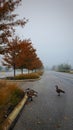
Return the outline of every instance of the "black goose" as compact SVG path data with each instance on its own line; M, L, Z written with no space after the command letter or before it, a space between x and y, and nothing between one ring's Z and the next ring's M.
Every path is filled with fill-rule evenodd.
M59 97L60 95L60 93L65 93L65 91L59 88L58 89L58 85L54 86L56 87L56 91L58 94Z

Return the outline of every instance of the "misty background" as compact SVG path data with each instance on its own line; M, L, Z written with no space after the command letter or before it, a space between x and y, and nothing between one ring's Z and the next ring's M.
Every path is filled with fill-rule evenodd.
M37 0L22 0L22 1L21 5L17 8L15 12L18 14L20 18L24 17L29 20L28 22L23 29L19 27L18 27L17 31L17 35L18 35L23 39L28 38L26 39L30 38L33 44L33 47L37 50L36 52L38 56L39 56L43 63L45 67L51 68L54 65L58 65L62 63L70 64L73 68L73 0Z

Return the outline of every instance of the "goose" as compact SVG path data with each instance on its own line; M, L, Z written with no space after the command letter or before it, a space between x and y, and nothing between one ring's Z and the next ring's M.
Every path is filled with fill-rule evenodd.
M65 91L59 88L58 89L58 85L54 86L56 87L56 91L58 94L59 97L60 95L60 93L65 93Z

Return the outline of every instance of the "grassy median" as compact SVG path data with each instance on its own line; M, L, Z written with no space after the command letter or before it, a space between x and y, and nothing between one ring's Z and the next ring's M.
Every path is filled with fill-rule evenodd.
M0 130L1 130L2 125L5 120L14 108L21 100L22 99L24 95L24 91L17 86L17 84L13 83L9 83L5 81L1 80L0 83Z
M3 124L3 123L8 116L15 107L21 100L25 94L23 90L19 88L17 84L15 83L11 83L5 80L0 80L0 130L3 128L1 128ZM23 74L17 75L14 77L8 77L7 79L17 80L30 79L36 79L40 78L40 77L43 73L44 72L40 71L35 73Z
M14 77L8 77L5 79L15 80L19 80L32 79L39 79L42 74L43 76L43 72L42 71L38 71L38 72L29 73L25 74L19 74Z

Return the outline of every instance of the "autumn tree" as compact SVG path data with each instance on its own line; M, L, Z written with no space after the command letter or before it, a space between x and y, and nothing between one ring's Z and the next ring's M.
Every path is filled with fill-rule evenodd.
M15 30L15 26L19 26L19 25L23 27L27 22L28 21L24 18L22 19L18 19L17 15L18 17L18 15L14 13L14 11L16 8L21 2L21 0L0 0L0 53L3 53L4 52L2 44L4 44L8 43L10 38L12 38L13 34L14 36Z
M33 58L34 60L36 56L37 56L35 52L37 51L33 48L32 43L30 40L30 39L26 40L23 40L20 45L21 47L20 46L21 50L21 54L19 56L21 60L21 66L19 67L22 71L22 73L24 68L29 70L33 61Z
M32 43L30 40L24 40L23 42L22 40L21 46L24 46L20 48L22 48L21 55L22 59L21 57L23 64L22 62L22 66L20 66L21 69L25 68L28 69L28 73L30 69L31 70L33 70L31 71L42 68L43 66L42 62L41 61L37 56L36 51L37 50L33 48Z
M14 70L14 77L15 75L15 70L17 69L21 69L23 73L23 69L34 70L35 68L35 70L40 68L42 65L42 64L39 58L37 58L36 50L33 48L32 43L29 39L27 40L25 40L21 41L17 36L14 40L13 38L13 41L9 42L7 48L6 46L4 56L3 61L4 59L3 64L4 65L10 67L12 67Z
M15 71L16 69L20 69L22 70L25 69L23 68L28 69L29 61L31 60L30 55L31 57L32 50L30 54L30 49L31 51L33 47L30 45L32 44L30 40L28 39L29 40L24 40L22 41L17 37L10 42L8 42L8 44L6 48L5 49L3 60L3 65L5 66L12 67L14 71L14 77L15 75Z
M37 70L43 69L43 64L41 60L40 60L37 56L33 62L32 61L32 65L31 69L36 71Z
M20 48L19 43L20 45L20 40L17 36L14 40L13 38L12 41L8 43L8 44L5 49L3 60L3 62L2 62L4 66L11 67L14 69L14 77L15 75L15 70L20 63L21 63L19 57L20 52Z
M3 65L5 65L9 67L13 67L14 71L14 77L15 75L15 71L18 67L19 68L23 70L25 68L29 70L32 70L37 68L38 67L39 69L39 63L41 66L41 64L40 60L36 60L38 59L37 57L36 50L34 49L30 40L25 40L21 41L18 37L14 38L13 39L15 32L15 27L20 25L21 26L23 27L27 22L28 20L24 19L26 18L20 19L16 19L19 17L17 17L18 15L14 13L15 10L21 2L21 0L0 0L0 54L4 54L3 63Z

